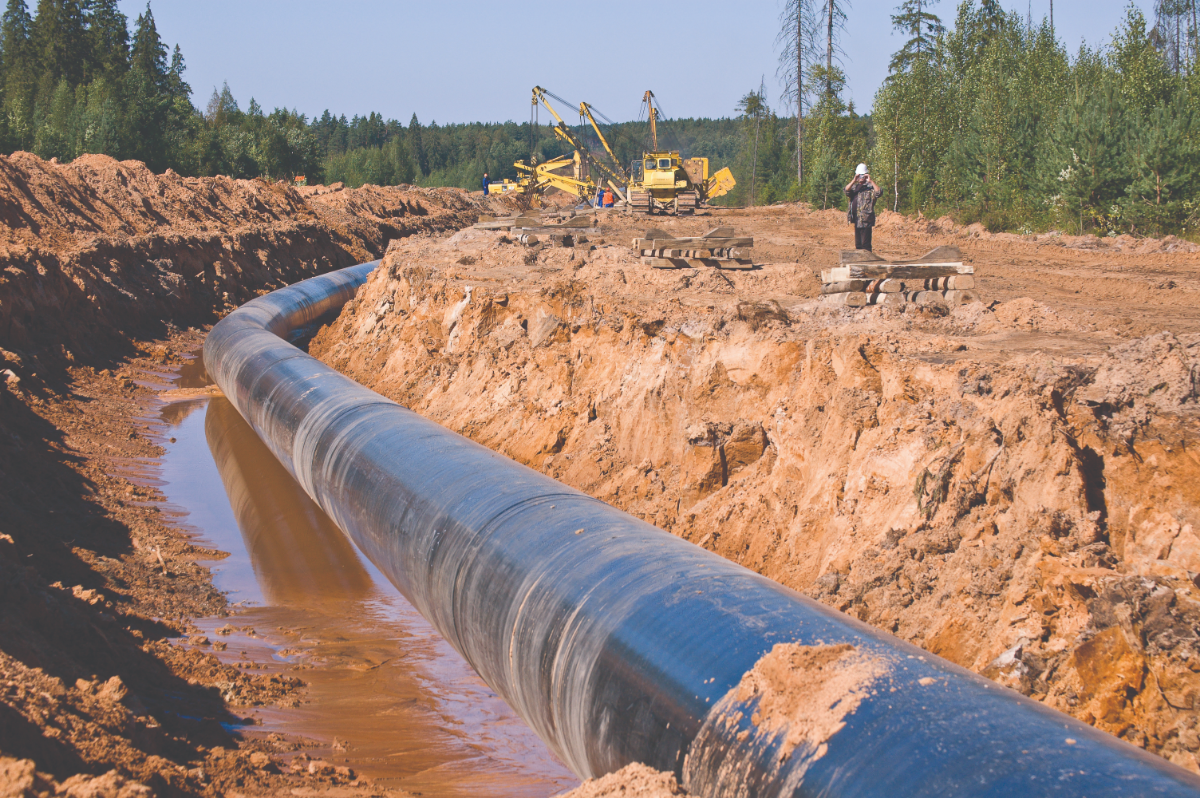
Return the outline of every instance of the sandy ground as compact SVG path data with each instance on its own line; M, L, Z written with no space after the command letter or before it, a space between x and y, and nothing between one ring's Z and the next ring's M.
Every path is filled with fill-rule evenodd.
M482 443L744 565L1197 772L1198 764L1200 463L1196 455L1200 389L1200 253L1184 241L1009 235L884 213L874 236L880 254L917 256L938 245L956 244L975 266L983 302L956 308L833 308L818 301L819 273L851 239L842 214L785 205L750 211L717 211L692 219L655 218L651 225L685 236L724 224L756 238L754 271L650 269L633 256L629 242L649 225L612 212L600 215L601 231L572 246L523 247L502 233L468 229L449 239L399 241L359 295L313 344L313 352L353 378Z

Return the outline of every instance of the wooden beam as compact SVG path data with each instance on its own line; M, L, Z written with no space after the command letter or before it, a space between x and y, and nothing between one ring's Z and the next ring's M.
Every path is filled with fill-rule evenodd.
M753 237L731 238L712 238L690 237L688 238L674 238L660 239L640 238L634 239L632 245L634 250L649 249L684 249L707 248L754 247L754 241Z
M910 279L924 279L974 273L974 265L958 262L930 263L919 265L889 264L854 264L821 271L822 282L835 282L853 279L881 279L885 278Z

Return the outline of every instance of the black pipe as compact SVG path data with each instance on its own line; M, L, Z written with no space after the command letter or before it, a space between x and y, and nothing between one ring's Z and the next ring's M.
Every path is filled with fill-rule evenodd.
M314 500L479 673L581 778L608 773L635 761L678 774L693 794L765 796L1026 795L1199 795L1200 777L809 599L461 437L348 379L291 346L282 338L345 304L375 266L373 262L309 280L251 301L215 326L204 346L205 363L225 394ZM752 725L758 700L737 701L740 678L778 643L826 646L849 644L881 672L859 692L859 703L822 739L806 737L788 754L785 737Z

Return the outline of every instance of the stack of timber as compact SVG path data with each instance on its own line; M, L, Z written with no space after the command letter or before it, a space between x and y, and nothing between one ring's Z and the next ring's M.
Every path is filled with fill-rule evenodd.
M633 248L641 257L641 262L654 268L668 269L704 266L725 269L753 269L751 248L755 245L753 237L737 237L732 227L717 227L698 237L674 237L664 231L656 229L647 230L643 237L633 239Z
M960 250L956 247L945 246L936 248L920 258L912 261L887 261L866 250L841 251L839 267L821 271L822 302L855 307L870 305L900 306L907 303L961 305L981 300L975 290L974 266L962 262Z
M596 234L600 232L594 216L588 215L574 216L559 222L560 214L554 214L545 216L534 213L525 214L478 222L474 225L476 229L511 232L519 242L528 245L534 245L542 241L549 241L561 245L570 246L580 241L580 237L587 234Z

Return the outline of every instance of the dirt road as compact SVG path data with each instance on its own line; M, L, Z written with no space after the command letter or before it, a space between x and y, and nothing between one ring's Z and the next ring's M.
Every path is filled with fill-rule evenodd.
M601 232L574 246L524 247L499 232L467 230L447 240L398 242L357 298L312 345L318 356L361 382L465 435L755 570L1198 772L1200 477L1197 443L1200 388L1200 257L1189 242L1004 235L884 214L874 237L882 254L917 256L938 245L956 244L974 264L984 302L955 308L839 309L818 302L818 277L851 239L842 214L787 205L652 222L669 233L695 236L720 223L756 238L754 271L652 270L635 258L629 243L647 225L613 213L601 214Z

